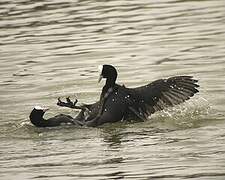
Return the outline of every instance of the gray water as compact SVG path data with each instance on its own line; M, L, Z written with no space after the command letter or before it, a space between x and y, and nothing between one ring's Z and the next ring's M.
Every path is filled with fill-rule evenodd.
M106 1L84 0L52 0L0 0L0 140L0 179L6 180L19 179L54 179L162 179L225 179L225 22L225 0L133 0L110 0ZM29 123L29 114L35 105L42 105L51 109L44 116L48 118L60 113L66 113L74 116L79 112L56 106L57 98L71 96L72 99L78 98L80 103L90 103L98 100L103 83L97 84L98 75L97 68L99 64L111 64L115 65L119 73L118 83L131 87L143 85L160 78L169 77L175 75L192 75L199 80L200 88L200 93L185 104L152 115L148 121L140 123L123 123L107 124L98 128L80 128L68 126L53 128L36 128Z

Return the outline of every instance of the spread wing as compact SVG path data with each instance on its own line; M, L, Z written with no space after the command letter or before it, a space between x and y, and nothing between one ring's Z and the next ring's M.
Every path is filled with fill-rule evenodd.
M135 88L133 88L129 89L131 93L136 100L137 104L132 107L133 108L140 114L141 114L145 117L150 115L157 111L163 110L164 108L172 106L177 105L191 98L195 93L200 92L196 89L200 86L196 83L199 82L191 77L193 76L176 76L167 79L163 79L157 80L147 85Z

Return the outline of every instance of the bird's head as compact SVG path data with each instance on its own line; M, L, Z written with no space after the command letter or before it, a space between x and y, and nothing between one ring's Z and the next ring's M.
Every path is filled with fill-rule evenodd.
M48 110L48 108L44 108L40 106L35 106L30 115L30 119L38 119L43 118L44 113Z
M117 78L117 72L114 66L110 65L106 65L106 64L104 65L100 65L98 69L99 69L100 74L98 82L99 82L103 79L101 78L106 78L106 82L107 81L111 83L115 83L115 82Z

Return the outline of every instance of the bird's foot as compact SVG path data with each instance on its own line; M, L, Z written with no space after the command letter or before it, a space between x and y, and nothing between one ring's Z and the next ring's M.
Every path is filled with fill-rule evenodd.
M83 109L83 107L82 106L78 106L76 105L78 101L76 98L74 102L72 101L71 101L70 97L68 97L66 98L66 102L62 101L60 97L58 99L57 105L59 106L66 107L74 109Z

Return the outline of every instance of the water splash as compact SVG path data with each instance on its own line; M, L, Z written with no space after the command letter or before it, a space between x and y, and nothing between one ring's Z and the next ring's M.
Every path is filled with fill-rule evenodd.
M215 111L206 99L202 97L197 97L197 98L177 106L163 110L163 111L158 112L151 117L153 124L156 124L160 126L160 124L163 125L167 126L171 128L176 128L180 129L193 128L202 126L203 123L207 123L208 121L207 120L209 115L215 114Z

